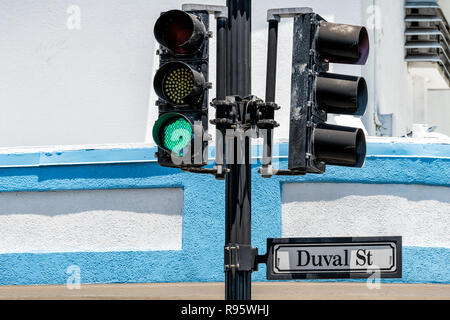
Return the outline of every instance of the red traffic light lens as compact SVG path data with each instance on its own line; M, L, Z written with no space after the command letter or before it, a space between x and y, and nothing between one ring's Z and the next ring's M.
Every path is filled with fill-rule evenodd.
M162 33L163 38L165 43L169 49L177 53L184 54L186 53L186 50L181 46L185 43L191 38L193 29L192 19L186 14L182 13L178 11L176 11L169 15L164 19L165 27Z
M200 47L205 38L206 32L205 26L203 24L196 16L181 10L172 10L162 14L156 22L154 30L155 37L159 43L166 47L173 53L182 55L195 53Z

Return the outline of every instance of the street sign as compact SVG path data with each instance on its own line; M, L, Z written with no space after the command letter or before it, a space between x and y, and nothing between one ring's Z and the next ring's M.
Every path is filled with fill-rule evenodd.
M383 278L401 278L402 273L401 252L401 237L350 237L346 238L294 238L268 239L267 274L267 280L306 279L330 279L367 278L373 275Z

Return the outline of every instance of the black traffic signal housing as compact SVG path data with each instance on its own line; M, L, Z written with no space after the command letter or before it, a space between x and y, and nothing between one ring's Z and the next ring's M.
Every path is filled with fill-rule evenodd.
M160 59L160 66L154 77L154 89L159 98L157 102L159 110L159 117L153 128L153 138L158 147L157 157L159 165L169 167L201 167L207 164L208 150L208 96L209 30L209 14L205 11L195 11L171 10L161 14L154 26L154 34L161 47L158 51Z
M365 161L366 147L365 136L362 129L327 124L327 113L331 113L351 115L364 115L368 99L367 85L364 78L352 76L328 73L329 63L340 63L362 65L366 63L369 52L369 44L368 33L364 27L330 23L314 13L298 14L294 19L294 38L290 122L289 150L288 169L292 172L300 174L313 173L323 173L327 164L332 165L355 167L362 167Z

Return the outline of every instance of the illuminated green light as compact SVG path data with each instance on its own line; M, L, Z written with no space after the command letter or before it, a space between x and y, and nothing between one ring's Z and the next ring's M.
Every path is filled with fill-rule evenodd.
M183 149L190 144L192 137L192 128L190 123L185 119L181 117L177 117L167 122L163 129L161 140L163 144L163 147L172 152L177 153L181 158L183 155Z
M183 104L185 103L183 99L189 95L192 91L194 87L194 76L191 70L187 67L173 68L166 76L163 83L163 88L164 92L168 99L177 104Z

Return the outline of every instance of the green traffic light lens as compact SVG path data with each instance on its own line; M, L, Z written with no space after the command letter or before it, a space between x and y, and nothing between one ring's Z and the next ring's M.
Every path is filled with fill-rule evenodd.
M163 87L164 93L168 99L177 104L184 104L185 102L183 99L188 96L192 91L194 87L194 76L192 72L188 67L183 66L175 68L168 72L163 82Z
M162 131L162 135L161 139L164 148L172 152L177 153L181 158L183 155L183 149L190 144L192 137L192 129L191 125L187 120L182 117L177 117L168 121L165 125Z

